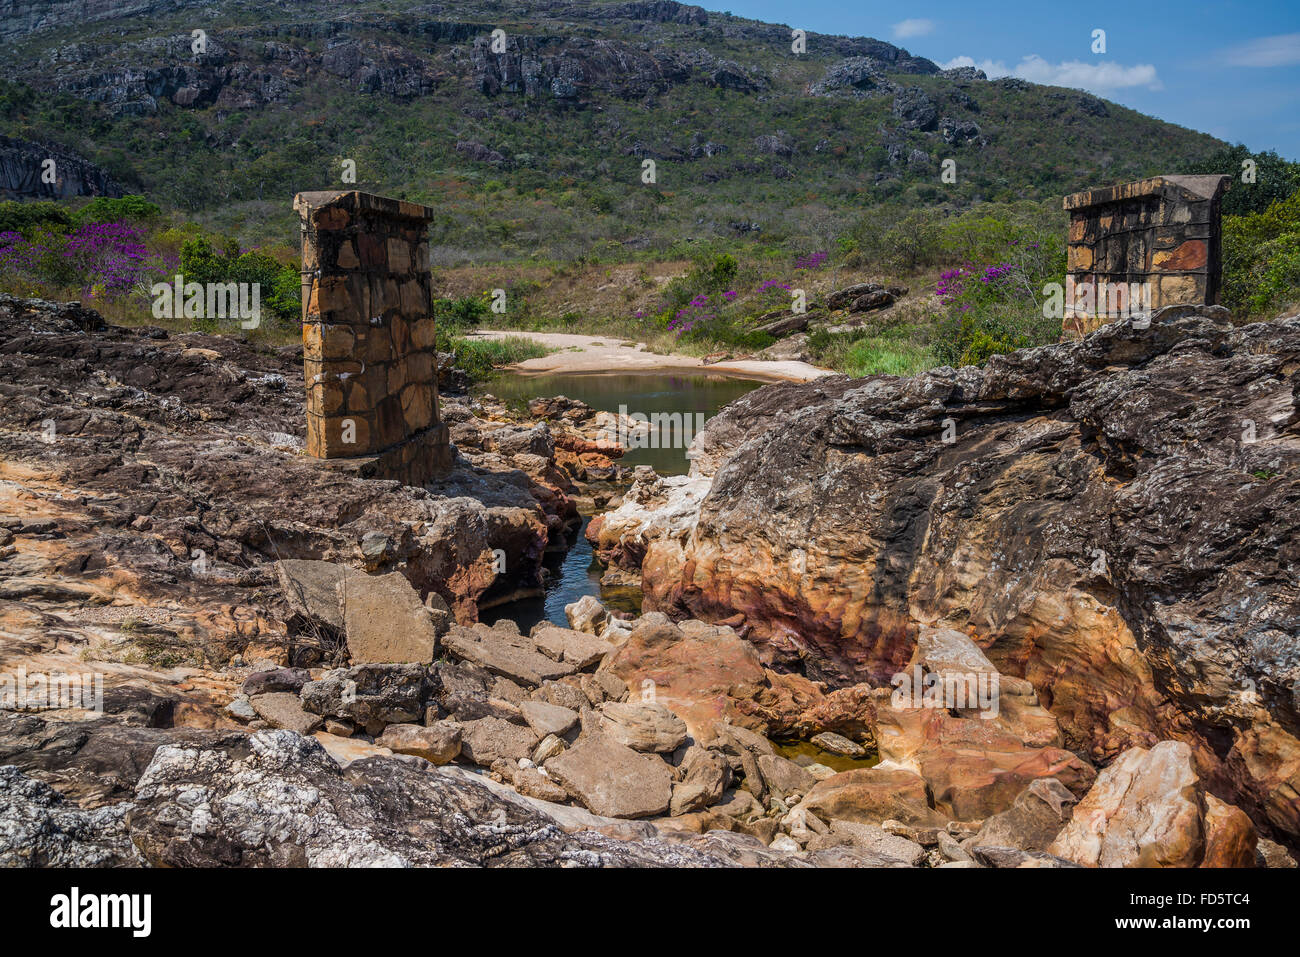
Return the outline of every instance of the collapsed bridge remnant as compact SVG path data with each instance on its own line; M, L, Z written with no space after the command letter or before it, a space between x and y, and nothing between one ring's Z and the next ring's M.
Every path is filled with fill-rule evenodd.
M420 486L451 466L448 433L438 414L435 322L430 309L427 227L435 212L427 206L353 190L298 193L293 202L302 226L304 375L307 395L307 452L369 478L393 479Z
M1105 188L1091 189L1065 197L1064 208L1070 212L1067 289L1063 333L1067 336L1082 336L1114 319L1177 304L1217 304L1220 284L1220 203L1230 177L1224 175L1166 175Z

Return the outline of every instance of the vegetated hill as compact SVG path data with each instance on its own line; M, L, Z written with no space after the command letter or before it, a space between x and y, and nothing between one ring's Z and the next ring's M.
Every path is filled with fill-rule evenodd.
M791 52L791 26L767 24L663 0L416 3L327 0L268 3L238 0L0 1L0 117L9 136L74 149L127 187L251 240L295 235L290 200L295 191L340 185L344 159L356 161L356 187L429 203L440 211L433 233L438 262L687 253L700 244L757 239L771 245L829 245L862 210L875 206L963 206L982 200L1047 199L1087 186L1178 170L1203 161L1226 144L1074 90L1045 87L1011 79L988 82L977 70L948 71L881 40L808 34L806 54ZM939 179L944 159L956 162L956 184ZM505 52L493 52L490 34L505 30ZM656 184L642 182L646 159L655 160ZM192 52L194 30L206 33L206 51Z

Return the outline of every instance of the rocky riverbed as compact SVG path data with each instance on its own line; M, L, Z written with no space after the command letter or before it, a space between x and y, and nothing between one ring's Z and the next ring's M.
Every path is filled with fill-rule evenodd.
M1297 837L1295 589L1295 369L1300 367L1300 319L1232 330L1215 312L1164 315L1146 332L1112 325L1081 342L994 359L984 369L764 387L733 404L696 437L690 476L629 475L592 409L559 397L515 413L489 399L441 401L457 450L454 472L424 489L358 479L304 457L300 355L222 337L112 327L79 306L0 298L0 665L5 673L102 675L103 708L0 710L0 862L51 865L887 866L891 867L1292 866ZM542 558L576 528L580 507L600 511L587 533L612 570L644 584L645 613L630 618L587 596L567 608L567 625L477 624L479 607L543 584ZM900 674L923 686L980 690L958 701L901 696ZM1243 417L1255 423L1250 442L1228 440Z

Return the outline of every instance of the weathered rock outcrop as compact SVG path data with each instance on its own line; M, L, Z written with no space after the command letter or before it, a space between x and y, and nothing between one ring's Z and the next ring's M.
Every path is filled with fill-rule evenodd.
M0 199L23 198L64 199L79 196L121 196L123 190L106 172L62 147L14 139L0 135ZM48 161L53 161L54 182L46 182L43 176Z
M511 800L473 780L442 771L417 758L369 757L340 767L317 742L288 731L270 731L222 749L160 747L136 785L131 800L89 811L69 804L44 785L11 768L0 768L0 863L23 865L76 866L409 866L725 866L736 863L781 863L785 855L746 847L730 849L722 841L667 841L654 837L624 842L585 828L568 834L556 819L540 812L521 799Z
M423 488L356 478L301 455L305 425L301 359L299 350L260 348L234 338L107 326L90 310L0 295L0 431L4 461L38 501L57 501L59 546L50 567L67 561L91 583L216 607L240 606L275 581L272 563L278 559L324 559L379 573L401 572L421 595L445 600L462 620L474 620L479 598L490 591L540 586L543 553L579 520L554 461L532 454L508 455L466 445L449 477ZM231 637L204 626L199 637L241 646L254 628ZM310 646L318 635L287 635Z
M130 841L124 821L125 809L120 805L84 810L69 802L48 785L28 777L14 766L0 766L0 867L132 867L141 865L142 859Z
M1256 835L1248 819L1240 811L1200 792L1189 746L1180 742L1164 741L1150 749L1132 748L1101 773L1093 787L1074 809L1072 818L1047 851L1086 866L1117 867L1194 867L1206 862L1206 866L1233 867L1254 867Z
M1064 730L1064 744L1103 766L1128 748L1171 738L1187 742L1208 789L1242 807L1263 827L1294 841L1300 836L1300 707L1296 697L1300 589L1291 570L1300 556L1300 387L1300 317L1233 328L1222 309L1181 307L1159 313L1146 329L1118 321L1079 341L994 357L983 368L939 369L910 378L829 379L761 388L732 404L697 437L691 496L700 505L665 500L661 521L643 490L605 521L637 507L625 539L600 537L601 553L642 571L647 609L730 624L754 643L764 661L794 666L831 683L886 682L910 660L921 625L950 626L969 633L1003 675L1026 679Z

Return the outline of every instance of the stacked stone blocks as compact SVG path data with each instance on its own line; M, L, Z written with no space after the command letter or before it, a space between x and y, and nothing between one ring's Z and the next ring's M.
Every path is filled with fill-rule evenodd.
M1066 197L1063 205L1071 215L1068 250L1068 277L1064 333L1079 336L1126 315L1149 312L1173 304L1215 304L1218 300L1221 270L1220 237L1220 205L1229 177L1221 175L1161 176L1107 188L1089 190Z
M304 371L307 394L307 451L311 455L354 469L365 476L422 484L450 466L447 429L438 419L435 326L430 310L427 226L434 213L429 207L354 190L300 193L294 200L303 228L303 319Z

